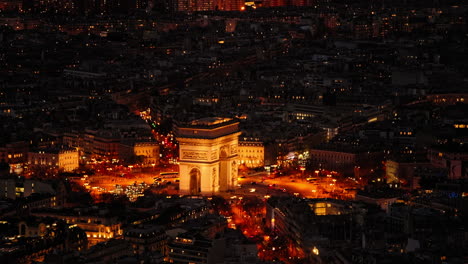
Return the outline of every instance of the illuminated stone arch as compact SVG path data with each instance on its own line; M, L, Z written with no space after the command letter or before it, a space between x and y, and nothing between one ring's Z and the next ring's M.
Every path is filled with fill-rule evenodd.
M231 190L236 186L232 184L232 161L238 158L237 150L238 138L241 133L239 129L239 121L228 118L213 117L194 120L189 123L179 124L175 127L174 132L179 143L179 168L180 174L179 193L193 195L211 195Z

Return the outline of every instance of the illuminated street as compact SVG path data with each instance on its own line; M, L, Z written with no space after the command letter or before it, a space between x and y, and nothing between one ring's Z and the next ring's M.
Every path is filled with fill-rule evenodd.
M268 178L268 174L260 174L262 175L240 177L238 181L243 187L243 189L249 187L256 188L251 184L265 186L269 189L259 188L259 191L265 192L264 195L268 194L274 190L282 192L286 192L292 195L308 198L330 198L353 199L357 189L357 184L355 181L348 178L342 179L338 179L330 177L315 177L313 182L309 182L303 179L298 179L294 177L286 175L272 179Z
M161 192L165 190L173 194L177 192L177 183L178 177L176 176L166 177L168 176L161 177L160 173L176 171L177 167L172 165L162 165L157 167L145 168L140 168L131 165L126 167L107 163L102 163L98 164L93 164L89 166L96 172L93 174L85 174L78 178L72 178L71 180L80 185L91 192L90 193L98 202L101 195L107 193L118 195L126 195L131 201L135 201L139 196L143 195L143 191L151 187L157 187L158 191Z

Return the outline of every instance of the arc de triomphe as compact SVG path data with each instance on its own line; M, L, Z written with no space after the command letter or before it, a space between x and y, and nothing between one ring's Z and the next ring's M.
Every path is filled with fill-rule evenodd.
M237 186L238 168L238 138L241 133L239 129L239 122L231 118L212 117L195 120L186 124L175 126L175 132L179 145L180 194L197 195L211 195L233 189Z

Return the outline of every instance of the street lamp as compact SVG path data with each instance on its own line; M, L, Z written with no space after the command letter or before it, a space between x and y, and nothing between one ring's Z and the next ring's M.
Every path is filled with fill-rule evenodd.
M313 250L312 248L312 253L318 256L319 254L319 249L318 248L314 246Z

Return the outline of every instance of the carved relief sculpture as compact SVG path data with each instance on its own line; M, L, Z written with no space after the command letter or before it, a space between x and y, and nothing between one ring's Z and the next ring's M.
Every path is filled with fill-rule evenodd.
M231 145L231 155L233 155L237 153L237 145Z
M182 159L200 160L208 160L208 156L206 152L190 151L183 151L182 154Z
M212 173L212 190L214 193L215 189L217 180L218 176L217 178L217 173L216 168L213 168Z

